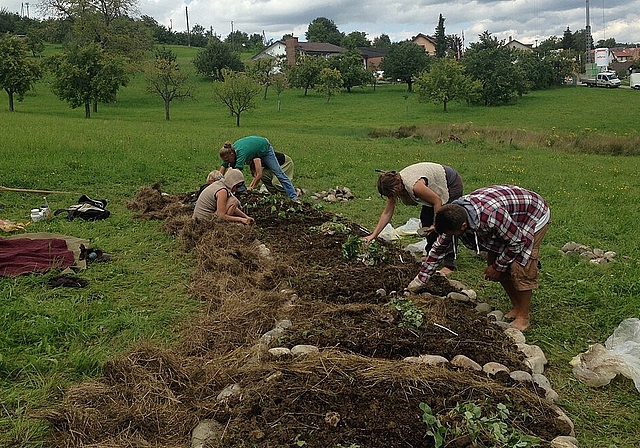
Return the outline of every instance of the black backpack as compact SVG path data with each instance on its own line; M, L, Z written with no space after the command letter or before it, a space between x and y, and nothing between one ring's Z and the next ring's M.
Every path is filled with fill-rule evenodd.
M91 221L106 219L110 216L110 211L106 209L107 203L107 199L96 200L92 199L85 195L82 195L78 201L78 204L73 205L66 209L59 209L54 212L55 216L63 212L67 212L67 219L71 221L76 218L80 218L84 220Z

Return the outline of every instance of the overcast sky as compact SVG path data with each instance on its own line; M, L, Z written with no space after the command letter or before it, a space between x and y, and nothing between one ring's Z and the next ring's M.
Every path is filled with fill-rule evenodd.
M478 35L487 30L500 40L512 38L526 44L535 44L551 36L561 37L568 25L572 32L586 28L586 0L451 0L446 2L431 0L182 0L139 0L139 13L153 17L160 23L177 31L186 30L186 7L190 26L198 24L225 38L232 30L245 32L250 35L255 33L264 34L267 39L279 40L285 34L293 34L303 41L310 22L319 16L332 19L341 32L362 31L371 40L381 34L388 34L393 42L410 38L419 33L434 35L440 13L444 16L446 34L464 35L465 45L478 40ZM640 0L590 0L590 22L594 41L614 37L618 43L640 43ZM0 0L0 8L5 8L12 12L25 13L28 5L30 17L38 17L37 0L27 3L17 0Z

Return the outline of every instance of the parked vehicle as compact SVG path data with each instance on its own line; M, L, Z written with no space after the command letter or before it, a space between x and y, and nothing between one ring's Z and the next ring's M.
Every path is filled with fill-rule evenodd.
M597 87L616 88L620 86L621 82L616 73L614 72L602 72L597 74L595 78L581 78L581 83L582 83L589 87Z
M632 73L630 76L630 87L634 89L640 89L640 73Z

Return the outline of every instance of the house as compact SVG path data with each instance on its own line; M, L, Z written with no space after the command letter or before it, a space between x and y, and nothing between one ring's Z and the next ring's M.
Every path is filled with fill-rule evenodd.
M612 49L611 52L614 61L622 63L628 62L632 62L640 57L640 48L622 48L620 49Z
M533 51L533 44L524 44L514 39L513 40L511 36L510 35L508 43L505 45L508 47L523 51L527 51L529 52Z
M424 48L425 52L430 55L435 55L436 51L436 42L435 38L421 33L411 38L411 42Z
M369 70L378 69L383 59L387 52L387 50L383 48L365 47L357 47L362 56L365 68Z
M275 42L261 51L261 52L251 58L253 61L268 57L277 58L286 58L287 65L294 65L296 61L296 54L316 56L327 58L345 52L345 48L335 45L327 43L311 42L299 42L297 37L293 37L284 41L280 40Z

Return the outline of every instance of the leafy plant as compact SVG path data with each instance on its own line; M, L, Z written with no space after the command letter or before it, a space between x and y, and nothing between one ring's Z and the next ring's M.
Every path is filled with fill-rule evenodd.
M415 305L412 301L404 297L396 297L388 304L402 315L402 321L400 325L406 327L411 327L417 329L422 326L424 319L424 312L417 307Z
M348 260L356 258L362 261L364 264L372 266L387 259L387 250L378 242L374 240L368 243L362 238L353 235L349 235L346 241L342 246L342 250L343 258Z
M336 233L344 234L348 234L351 230L348 226L342 223L337 222L337 218L335 215L332 220L323 223L319 226L310 227L310 231L315 231L323 234L332 235Z
M542 441L537 437L523 434L521 430L510 426L509 422L510 412L505 404L499 402L494 412L486 416L482 416L482 408L474 403L458 403L455 408L449 411L443 424L438 416L434 415L432 410L426 403L420 403L423 421L427 426L427 435L433 437L436 448L442 447L449 441L465 436L470 439L472 446L494 446L520 448L531 448L539 446Z

